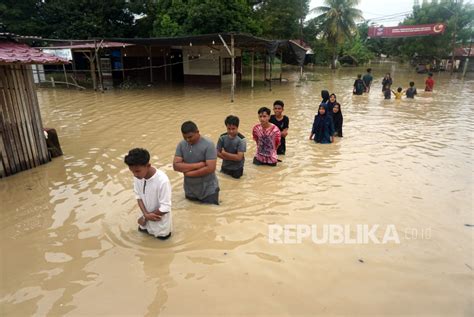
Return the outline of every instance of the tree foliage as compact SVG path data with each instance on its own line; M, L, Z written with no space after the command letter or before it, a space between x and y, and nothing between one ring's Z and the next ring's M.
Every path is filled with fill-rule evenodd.
M433 1L430 3L424 2L421 7L414 7L413 13L403 21L402 25L408 25L438 23L443 22L447 24L446 32L442 35L411 38L405 38L399 42L399 54L406 58L410 58L414 56L421 56L429 58L441 58L446 57L452 52L452 44L454 33L456 31L456 42L461 45L467 43L473 35L472 28L472 22L474 19L474 8L473 4L460 1L445 1Z
M256 18L260 22L262 30L262 35L267 38L276 39L298 39L302 37L304 20L309 12L309 0L295 0L291 1L281 0L263 0L255 6Z
M4 0L4 5L0 7L0 17L5 30L11 32L23 35L37 35L49 38L82 39L90 37L104 37L127 36L132 34L133 26L133 15L127 8L126 0L111 0L105 1L83 0L72 0L16 1Z
M325 6L321 6L314 9L312 11L320 14L314 20L320 33L332 48L333 56L332 63L332 67L335 68L335 64L338 46L342 44L344 40L352 37L357 31L356 23L363 20L362 12L354 7L358 5L359 0L325 0L324 2Z
M331 61L334 66L337 54L350 54L360 62L382 54L407 58L415 56L424 56L428 58L439 58L448 56L452 49L453 33L455 29L457 45L466 44L473 36L474 5L469 2L465 3L461 0L441 0L423 1L422 5L414 8L412 14L405 19L402 24L408 25L444 22L448 25L444 35L398 39L367 38L368 23L357 24L362 18L362 12L356 8L360 0L325 0L323 6L309 10L309 0L125 0L0 0L0 31L27 35L35 35L47 38L84 39L95 37L149 37L174 36L223 32L242 32L273 39L302 39L313 47L317 62L326 63ZM317 17L305 22L308 12L317 12Z
M274 38L301 38L303 23L308 12L309 0L156 0L24 0L20 1L8 0L0 0L0 27L5 31L25 35L36 35L50 38L83 39L93 37L137 37L170 36L224 32L239 32Z

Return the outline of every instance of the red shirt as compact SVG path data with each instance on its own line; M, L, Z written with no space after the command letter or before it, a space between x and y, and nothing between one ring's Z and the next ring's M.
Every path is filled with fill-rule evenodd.
M279 128L273 124L270 123L269 127L265 129L260 125L262 124L257 124L253 129L253 138L257 144L257 150L255 156L257 160L263 163L277 163L277 149L280 144L281 138L281 134Z
M435 83L433 79L429 77L428 77L425 82L425 91L433 91L434 83Z

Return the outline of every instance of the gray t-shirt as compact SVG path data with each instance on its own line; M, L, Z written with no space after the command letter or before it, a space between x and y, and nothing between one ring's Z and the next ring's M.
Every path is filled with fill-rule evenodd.
M175 155L183 158L185 163L194 163L203 162L207 160L217 160L217 153L215 148L213 142L202 136L196 144L191 145L184 140L181 141L177 146ZM210 195L214 194L219 187L217 178L214 172L207 175L199 177L184 177L184 187L185 195L191 198L195 198L201 200Z
M237 137L231 138L226 132L219 137L217 144L217 151L220 151L223 147L226 152L233 154L237 154L239 152L246 152L246 140L244 136L238 132ZM223 169L232 170L237 170L244 167L244 159L240 160L242 161L223 160L222 167Z

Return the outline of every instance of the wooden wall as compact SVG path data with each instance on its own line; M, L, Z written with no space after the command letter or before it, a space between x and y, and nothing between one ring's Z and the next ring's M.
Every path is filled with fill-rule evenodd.
M37 97L30 66L26 65L0 65L0 178L8 176L37 166L41 164L47 163L50 159L47 149Z

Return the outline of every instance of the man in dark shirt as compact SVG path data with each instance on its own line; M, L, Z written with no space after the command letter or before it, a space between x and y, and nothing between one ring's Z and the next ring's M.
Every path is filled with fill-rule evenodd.
M414 86L415 83L413 81L409 83L409 87L410 86L406 91L406 96L407 98L411 98L413 99L417 93L417 91L415 87Z
M244 160L245 162L244 154L246 151L246 140L244 136L239 133L238 129L240 120L237 116L229 115L225 120L225 124L228 132L223 134L219 137L216 148L217 150L217 156L223 160L221 170L224 173L234 178L240 178L243 174Z
M370 87L373 80L373 78L371 74L371 68L368 68L367 70L367 74L364 75L362 79L365 85L365 92L369 92L370 91Z
M284 109L284 102L280 100L275 100L273 107L274 114L270 118L269 122L273 124L278 127L281 133L281 141L280 145L277 149L277 154L281 155L285 155L286 149L286 143L285 139L288 134L289 124L289 118L285 115L282 114Z

